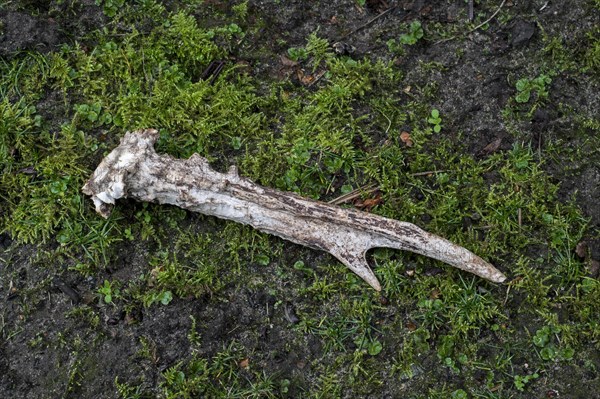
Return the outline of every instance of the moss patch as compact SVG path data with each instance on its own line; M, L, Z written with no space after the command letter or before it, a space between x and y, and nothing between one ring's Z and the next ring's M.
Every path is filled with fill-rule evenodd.
M107 22L48 52L16 52L0 61L0 238L0 285L7 294L0 315L0 357L18 360L0 363L0 392L92 398L99 389L125 397L305 397L394 396L440 398L542 397L550 392L587 392L598 383L600 337L598 263L599 217L595 208L599 121L595 115L598 54L597 1L566 14L584 22L566 38L551 15L516 6L503 8L496 18L468 37L481 41L479 48L463 36L495 11L481 6L471 24L464 8L438 5L417 12L395 9L392 14L407 21L397 27L384 17L360 28L379 12L370 4L335 2L335 14L321 20L329 8L308 3L305 8L274 4L274 15L252 1L231 5L199 1L161 2L147 0L136 2L101 1L97 6L71 1L68 15L102 15ZM99 218L79 188L125 131L148 127L160 129L159 151L181 158L197 152L221 169L236 163L242 174L265 185L327 201L358 188L362 195L348 205L413 223L467 247L512 277L506 285L492 284L423 257L398 251L374 250L369 259L385 290L379 296L331 257L231 223L169 207L122 201L107 221ZM21 1L11 11L52 14L64 6L58 1L43 9ZM353 30L347 41L354 41L356 54L342 54L329 44ZM517 40L525 16L535 11L535 36ZM402 37L419 22L414 41ZM353 15L360 6L367 21ZM31 365L41 358L42 370Z

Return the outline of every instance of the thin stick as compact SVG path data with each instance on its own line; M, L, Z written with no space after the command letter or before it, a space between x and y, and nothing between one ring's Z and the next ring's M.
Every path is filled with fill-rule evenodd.
M411 176L416 177L422 176L426 176L431 174L444 173L449 171L443 170L436 170L434 171L429 171L419 172L411 174Z
M503 0L502 2L496 11L486 20L474 28L467 32L467 34L471 33L480 28L492 20L500 11L504 5L506 1L507 0Z
M336 198L327 202L330 204L335 205L339 205L347 202L359 197L364 193L370 193L379 190L379 186L375 184L370 184L372 185L363 186L353 190Z
M469 21L473 21L474 17L474 4L473 0L469 0L468 7L468 17Z
M340 41L350 36L367 27L377 20L384 16L396 8L397 8L397 6L393 6L389 8L388 8L364 24L358 27L352 31L340 37L338 41Z
M315 75L313 75L314 79L314 80L307 85L307 87L310 87L317 83L326 73L328 71L324 70Z
M373 184L360 187L327 202L330 204L339 205L348 202L358 197L364 193L371 193L381 189L377 184ZM426 176L433 174L442 173L448 172L445 170L439 170L435 171L427 171L414 173L409 176L417 177Z
M483 26L491 21L500 11L504 5L506 1L507 0L503 0L500 5L492 15L487 19L486 20L470 30L463 34L454 36L444 39L438 41L433 44L439 44L447 42L455 39L459 37L463 37L477 30Z

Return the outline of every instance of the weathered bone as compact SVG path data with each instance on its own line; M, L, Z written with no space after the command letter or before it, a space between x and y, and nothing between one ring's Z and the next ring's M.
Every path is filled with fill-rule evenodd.
M421 229L415 225L352 209L346 209L257 185L248 179L239 176L235 167L231 167L227 174L217 172L210 168L208 161L196 154L186 160L176 159L167 155L158 155L153 147L159 133L153 129L125 133L118 147L105 157L83 188L83 193L92 196L97 212L107 218L117 198L125 198L176 205L185 209L249 225L259 230L305 246L329 252L378 291L382 288L365 259L366 251L374 247L387 247L410 251L440 260L451 265L495 282L502 282L507 278L490 264L466 249Z

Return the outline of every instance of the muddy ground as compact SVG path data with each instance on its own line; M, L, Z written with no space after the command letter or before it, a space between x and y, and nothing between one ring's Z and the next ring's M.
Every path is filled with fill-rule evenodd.
M470 7L468 1L367 1L364 7L353 1L249 1L249 21L263 21L263 27L246 39L251 41L248 48L235 55L249 64L254 79L268 81L284 79L280 57L289 47L302 46L314 30L331 43L342 42L353 48L351 57L391 60L406 73L407 80L425 85L418 66L431 61L443 65L433 76L439 89L436 104L445 119L445 132L463 139L465 151L477 157L496 151L510 150L517 141L533 146L544 159L543 167L560 186L560 200L574 199L589 222L585 237L591 261L600 262L600 165L598 148L590 148L599 130L575 130L575 115L598 117L600 102L597 69L587 74L573 74L569 69L553 77L548 100L530 115L509 119L502 117L508 102L515 96L515 81L522 76L536 76L537 67L529 63L538 57L546 36L558 37L568 44L584 39L580 33L599 25L598 9L589 1L557 1L511 0L494 2L474 1L474 11L480 21L491 18L485 27L455 38L431 36L399 56L390 53L386 41L395 36L401 23L418 20L433 33L435 25L442 28L467 21ZM12 276L1 280L0 397L29 398L118 398L115 381L137 384L141 397L163 397L159 388L165 371L195 352L203 356L213 356L234 339L241 345L259 370L287 383L274 396L305 397L318 383L315 379L320 362L336 368L330 356L323 357L324 343L319 336L307 333L298 339L296 308L310 309L307 298L277 298L270 291L245 288L242 282L227 287L215 298L208 293L200 299L177 298L168 305L127 312L123 307L98 306L96 289L104 278L128 280L140 274L146 254L157 249L143 244L123 249L106 274L84 278L72 271L43 269L36 261L38 254L53 250L52 244L21 244L6 233L0 235L0 273ZM0 2L0 57L9 61L25 51L53 52L63 44L81 43L93 47L88 35L111 20L92 0L43 2L33 1ZM462 384L461 376L440 369L438 358L430 356L422 361L413 378L401 378L384 369L386 384L342 389L331 397L427 397L427 389L449 385L454 393ZM600 398L600 378L591 366L557 363L549 367L543 383L536 384L532 392L507 391L507 397ZM50 124L60 125L64 118L60 95L50 92L37 107ZM95 330L72 313L81 303L90 307ZM554 156L545 149L558 143L577 154L569 159ZM191 315L202 331L202 345L198 348L190 342ZM383 321L404 309L392 302L379 316ZM302 252L306 263L318 262L328 255L317 252ZM385 342L386 349L380 356L395 357L394 347L403 342ZM228 2L212 1L198 7L230 8ZM301 249L291 245L284 250L291 261ZM600 356L596 350L589 360L600 371ZM251 264L259 279L270 271ZM198 9L198 21L207 19L206 10ZM140 355L141 337L145 343L146 356ZM167 7L176 9L178 1L168 1ZM27 290L31 303L18 293ZM191 214L186 223L199 222ZM502 2L500 13L492 18Z

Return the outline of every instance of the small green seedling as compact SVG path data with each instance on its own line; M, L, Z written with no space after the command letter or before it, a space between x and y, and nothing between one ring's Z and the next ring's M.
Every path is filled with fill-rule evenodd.
M353 341L358 348L358 350L363 350L371 356L376 356L383 350L383 346L379 340L365 337L366 336L359 336Z
M531 97L531 94L534 90L537 94L537 99L540 100L546 99L548 95L548 91L546 86L550 84L552 80L548 75L542 74L537 77L532 79L524 78L518 80L516 84L517 94L515 98L516 102L521 103L528 103Z
M133 241L135 238L131 229L131 227L129 227L124 230L124 232L125 238L129 240L129 241Z
M255 259L258 264L262 266L266 266L270 263L270 259L268 255L264 254L259 254L255 256Z
M407 45L413 45L417 43L424 36L424 32L421 23L416 20L410 24L409 28L409 32L400 36L400 43Z
M173 300L173 296L172 291L168 290L166 291L156 292L152 292L148 294L143 298L144 306L147 308L151 306L155 303L159 302L163 305L167 305Z
M112 283L110 281L106 280L105 279L103 286L102 286L98 288L98 292L103 300L104 300L104 302L108 304L113 303L113 298L119 295L120 290L117 288L113 287Z
M439 133L441 131L442 127L441 125L442 119L440 115L439 110L435 109L432 109L430 116L427 120L432 126L433 124L433 129L435 133Z
M451 399L466 399L468 398L468 394L463 389L459 389L454 391L451 393Z
M124 5L125 1L126 0L96 0L95 3L98 6L102 5L104 14L108 16L109 17L114 17L119 9Z
M539 354L542 359L548 361L557 360L571 360L574 354L574 350L570 347L559 348L554 343L554 337L558 335L561 331L560 327L554 326L545 326L535 332L536 333L532 339L535 346L539 348Z
M514 377L514 383L516 388L520 391L524 391L525 387L526 384L530 381L539 378L539 374L538 373L534 373L534 374L524 376L516 375Z
M391 39L386 42L389 51L399 56L403 56L405 53L404 45L414 45L423 37L424 33L420 21L413 21L409 26L409 32L400 36L398 40L394 39Z
M78 104L74 106L74 111L75 109L77 115L83 119L93 123L97 123L101 125L106 125L111 123L113 119L111 114L103 111L100 103L94 103L89 105L87 104Z
M380 341L376 340L371 340L367 345L367 353L372 356L376 356L382 351L383 347L383 346Z
M306 266L304 262L301 260L297 261L296 261L293 266L294 269L305 273L309 275L314 275L314 270Z
M395 39L389 39L386 43L387 46L389 51L399 56L403 56L406 52L403 46Z

